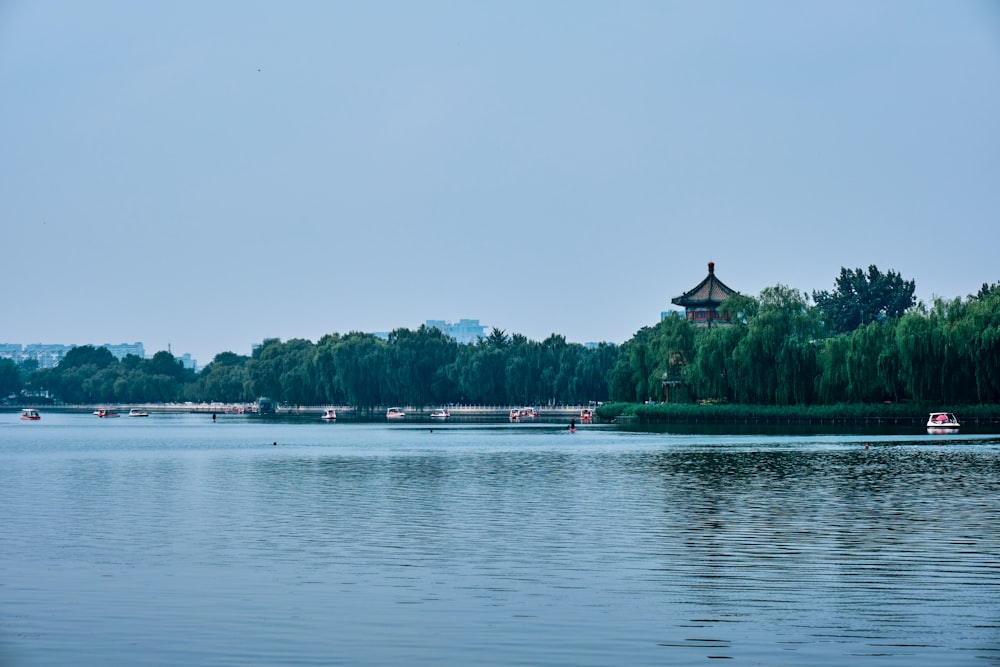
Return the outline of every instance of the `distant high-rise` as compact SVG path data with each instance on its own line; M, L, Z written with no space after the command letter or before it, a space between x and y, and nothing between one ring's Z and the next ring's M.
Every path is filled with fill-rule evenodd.
M108 349L119 361L130 354L141 358L145 358L144 345L140 342L129 344L124 343L118 344L103 344L101 347Z
M8 358L17 363L28 360L37 360L39 368L55 368L69 351L78 345L52 344L44 344L38 343L25 345L4 343L0 346L0 358ZM144 348L142 342L130 343L96 345L93 347L104 347L119 360L130 354L140 357L145 358Z
M426 320L425 325L429 328L436 328L446 335L463 344L470 344L475 343L486 337L485 326L480 324L479 319L461 319L456 323L440 320Z

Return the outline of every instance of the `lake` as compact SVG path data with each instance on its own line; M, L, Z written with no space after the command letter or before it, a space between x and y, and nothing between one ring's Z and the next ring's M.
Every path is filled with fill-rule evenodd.
M3 516L0 576L0 665L692 665L719 659L750 665L1000 665L1000 435L782 434L679 433L589 425L572 434L556 424L326 424L317 419L273 421L243 416L167 415L113 419L43 412L40 422L22 422L16 414L0 414L0 506Z

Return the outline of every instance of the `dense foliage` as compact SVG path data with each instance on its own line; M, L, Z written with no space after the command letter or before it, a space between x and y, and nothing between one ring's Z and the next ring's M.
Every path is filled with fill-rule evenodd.
M780 285L763 290L758 298L732 297L724 305L732 314L732 326L696 327L680 317L668 318L656 326L643 329L621 347L618 363L610 375L609 387L612 400L632 403L663 400L668 381L680 377L692 400L760 405L797 405L910 401L952 403L1000 403L1000 288L984 285L977 295L951 301L936 299L929 308L921 304L894 318L888 312L845 333L831 332L821 308L809 304L807 295Z
M288 405L352 405L363 411L391 404L418 406L451 403L482 404L569 404L610 400L638 404L654 402L797 406L895 402L1000 403L1000 284L984 284L975 296L912 306L914 283L871 265L867 271L843 269L832 293L818 292L812 305L807 294L780 284L763 290L758 297L735 295L722 304L732 324L700 328L678 315L641 329L620 347L606 343L590 349L554 334L541 342L497 329L476 345L461 345L435 328L397 329L385 340L366 333L330 334L317 341L268 339L249 357L223 352L198 374L185 369L169 352L158 352L150 359L127 357L119 362L106 349L86 346L73 349L55 369L36 370L0 359L0 389L6 394L22 389L49 391L66 403L193 401L235 403L266 396Z
M67 403L132 402L174 402L184 398L184 388L196 379L194 373L186 368L167 351L158 352L149 360L130 355L119 361L105 347L81 346L73 349L65 356L56 368L39 370L32 374L29 387L47 391Z
M606 343L593 348L567 343L564 337L554 334L540 343L494 329L490 336L476 345L461 345L435 328L421 327L417 330L397 329L385 341L369 333L329 334L315 343L305 340L266 340L249 358L229 352L220 354L198 374L185 369L169 352L159 352L148 360L130 356L119 362L105 348L75 347L56 368L39 371L31 376L31 388L47 389L66 403L203 402L242 403L266 396L288 405L352 405L364 410L391 404L422 406L455 402L489 404L569 404L607 400L606 374L616 361L617 347Z
M813 298L822 318L835 333L850 332L865 324L881 322L900 317L915 304L915 281L903 281L900 274L891 270L884 274L874 265L870 265L867 273L858 268L851 271L843 267L835 283L835 289L831 292L823 291L813 292Z

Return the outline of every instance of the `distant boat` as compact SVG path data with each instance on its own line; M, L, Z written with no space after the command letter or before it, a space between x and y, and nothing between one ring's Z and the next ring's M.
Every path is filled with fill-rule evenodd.
M430 415L430 419L446 419L450 418L450 414L448 410L443 408L440 408L433 411Z
M335 421L337 417L335 409L331 408L330 409L326 409L321 417L321 419L328 421Z
M520 408L512 409L509 414L510 421L515 422L525 419L533 419L538 415L534 407L522 407Z
M117 411L103 408L99 408L92 413L101 418L111 418L120 416Z
M930 414L926 425L929 432L936 433L942 433L955 432L960 428L960 424L954 414L945 412L935 412Z
M401 419L406 417L405 412L401 408L397 407L389 407L386 413L386 419Z
M40 415L37 409L31 408L27 408L21 410L21 419L34 421L36 420L40 420Z
M141 410L137 408L132 408L127 415L130 417L148 417L149 413L145 411Z
M587 424L592 423L593 417L593 411L589 408L582 408L580 416L581 423Z

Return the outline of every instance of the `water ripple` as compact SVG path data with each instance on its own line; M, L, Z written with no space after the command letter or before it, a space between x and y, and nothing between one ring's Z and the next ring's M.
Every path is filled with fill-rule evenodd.
M142 431L139 427L36 430L7 449L0 472L0 501L6 513L0 577L0 656L16 656L18 665L70 662L84 645L94 664L528 664L539 665L686 664L707 658L766 664L991 664L1000 659L1000 446L988 437L945 448L888 436L848 437L673 436L585 428L571 437L556 427L395 429L375 426L312 428L289 426L264 434L259 425L213 427L178 418Z

